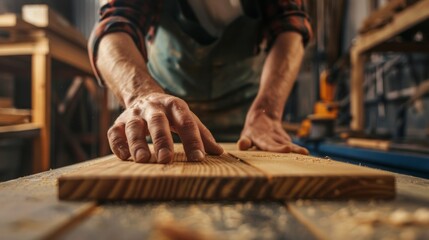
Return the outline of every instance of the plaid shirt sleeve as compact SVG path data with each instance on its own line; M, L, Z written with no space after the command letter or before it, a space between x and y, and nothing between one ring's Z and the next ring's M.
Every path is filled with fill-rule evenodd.
M129 34L146 61L148 60L147 55L147 51L145 41L148 40L150 41L154 39L156 27L159 21L159 18L162 5L162 0L110 0L100 8L100 15L99 22L95 27L92 33L88 44L88 48L91 65L100 84L104 85L100 74L96 66L98 46L102 37L109 33L118 32L123 32Z
M264 22L264 28L265 36L267 40L267 50L269 50L274 42L277 36L282 33L288 31L292 31L300 33L303 37L303 44L306 45L312 37L312 31L311 26L309 22L309 18L305 11L303 0L260 0L262 10L262 14Z

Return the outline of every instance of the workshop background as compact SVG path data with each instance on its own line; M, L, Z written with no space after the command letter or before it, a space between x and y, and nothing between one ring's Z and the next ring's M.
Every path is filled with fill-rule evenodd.
M418 0L358 0L320 0L307 2L307 9L313 25L314 37L306 49L306 54L299 77L287 104L284 116L284 127L293 137L296 142L310 149L312 154L429 178L429 99L427 95L429 90L428 19L422 18L411 19L407 22L395 25L390 30L384 27L397 15L414 6ZM122 109L107 90L99 87L93 77L86 54L86 41L98 17L98 0L26 0L0 0L0 180L6 180L87 160L110 153L106 139L107 129Z

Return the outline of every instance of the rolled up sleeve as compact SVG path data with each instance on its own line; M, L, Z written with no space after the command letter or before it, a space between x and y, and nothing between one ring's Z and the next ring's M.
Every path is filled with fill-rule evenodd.
M148 61L146 43L146 41L152 41L154 38L159 19L162 4L162 0L110 0L100 8L100 16L99 21L92 32L88 44L88 48L90 61L96 77L100 84L103 85L103 80L96 65L98 48L101 40L107 34L115 32L122 32L128 34L133 40L136 46L146 61Z
M284 32L293 31L301 34L303 38L303 42L304 46L309 42L312 37L312 31L308 16L306 13L304 4L302 0L261 0L260 2L262 5L262 14L264 22L264 30L267 42L267 51L271 48L278 35Z

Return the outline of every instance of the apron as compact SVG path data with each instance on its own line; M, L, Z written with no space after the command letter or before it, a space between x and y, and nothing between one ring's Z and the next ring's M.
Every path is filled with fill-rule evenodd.
M189 105L191 109L212 132L218 141L235 141L238 137L243 126L248 109L258 91L261 73L265 57L264 53L256 54L255 50L259 41L261 21L245 16L240 16L225 28L221 37L217 38L206 36L203 28L197 23L185 17L180 6L176 0L166 0L154 42L147 44L149 57L148 68L151 75L166 92L185 100Z

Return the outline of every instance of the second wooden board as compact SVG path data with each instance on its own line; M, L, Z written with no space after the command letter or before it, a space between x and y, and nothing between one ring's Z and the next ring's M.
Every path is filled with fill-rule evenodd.
M319 199L376 198L389 199L395 196L395 183L393 175L380 171L328 160L294 154L278 154L262 152L249 152L232 151L221 156L207 156L205 160L200 162L188 162L182 150L175 154L175 160L169 165L151 164L139 164L128 161L121 161L114 157L109 160L75 173L65 175L59 178L59 198L67 200L265 200Z

